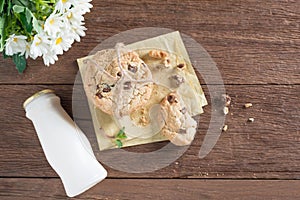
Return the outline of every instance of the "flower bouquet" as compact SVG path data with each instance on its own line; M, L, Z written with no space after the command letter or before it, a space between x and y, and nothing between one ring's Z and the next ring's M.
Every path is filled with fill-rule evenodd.
M58 60L58 55L61 55L70 48L74 41L80 42L80 37L85 36L84 18L83 15L88 12L90 12L92 5L90 4L91 0L0 0L0 50L3 54L4 58L11 57L13 60L19 73L22 73L26 67L26 60L28 57L35 59L38 57L42 57L44 64L48 66Z

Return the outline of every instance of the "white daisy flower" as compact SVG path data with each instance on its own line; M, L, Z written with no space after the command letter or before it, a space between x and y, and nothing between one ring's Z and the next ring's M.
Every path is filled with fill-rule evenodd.
M60 32L61 27L63 27L63 18L62 16L58 14L54 14L52 13L46 20L44 26L44 31L48 33L50 36L54 36L59 32Z
M33 58L33 56L30 52L30 48L32 44L32 42L28 42L26 45L25 52L25 58L27 59L29 57Z
M80 42L80 36L76 33L75 29L72 28L72 30L71 28L69 33L71 38L72 37L74 43L74 40L78 42Z
M76 4L77 0L58 0L56 3L55 7L55 11L58 11L60 13L64 13L66 9L67 10L70 9L71 6L75 4Z
M27 37L23 35L18 35L12 34L14 35L10 35L8 39L6 40L5 49L5 54L9 56L11 56L18 53L24 54L25 52L27 41L26 42Z
M91 11L90 10L93 6L90 2L93 0L77 0L79 1L75 1L77 2L76 7L78 6L78 8L79 8L81 12L79 13L84 14L86 13Z
M57 54L56 56L55 52L49 50L46 54L43 54L43 61L46 66L50 66L48 65L53 64L58 60Z
M50 49L49 43L50 45L49 37L43 33L41 34L37 34L35 35L30 48L30 53L32 58L35 59L39 56L41 56L51 50Z
M76 7L74 7L70 9L65 12L63 16L66 23L75 24L82 23L80 22L84 21L84 17L80 14L79 15L80 11L80 8Z
M72 39L78 41L76 42L80 42L80 36L85 36L85 32L83 31L88 30L82 25L84 25L82 17L82 18L77 16L75 17L76 14L75 9L69 13L69 16L66 16L65 19L65 24L64 29L68 30L66 31L65 32L69 34Z
M85 36L85 32L83 32L87 29L85 27L81 25L76 25L78 26L71 26L69 31L70 37L71 37L78 42L80 42L81 37Z
M71 46L74 40L71 38L69 33L62 32L55 38L53 38L51 46L51 50L55 53L59 55L63 54L63 51L67 51Z
M82 37L84 37L86 35L84 31L88 29L82 25L84 25L84 23L80 23L82 24L72 24L71 29L71 30L77 34L78 35Z

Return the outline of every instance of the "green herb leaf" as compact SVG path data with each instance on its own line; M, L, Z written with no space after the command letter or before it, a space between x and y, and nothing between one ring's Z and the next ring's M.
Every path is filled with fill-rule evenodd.
M14 5L13 7L13 11L16 13L20 13L25 12L23 11L27 8L26 7L18 5Z
M16 15L20 21L22 25L26 30L29 34L33 28L37 33L41 33L42 31L42 27L39 22L31 11L27 8L21 6L15 5L13 8L14 11Z
M30 10L25 7L17 5L15 5L14 4L13 9L15 15L21 23L23 27L26 31L26 32L31 33L32 29L33 29L32 22L32 16L33 16Z
M10 13L12 6L12 2L10 1L11 0L7 1L7 15L10 16L11 12Z
M14 5L18 5L26 7L28 7L29 1L27 0L12 0L12 2Z
M5 38L6 40L5 35L5 27L6 15L3 15L0 19L0 52L2 52L4 48L5 42Z
M122 139L126 139L127 137L124 131L125 127L124 127L121 129L120 130L117 135L116 138Z
M25 55L15 54L11 57L13 57L13 62L14 62L19 73L23 73L24 69L25 71L26 66L26 62Z
M3 56L4 59L11 57L11 56L6 55L5 51L2 52Z
M124 145L123 144L122 141L118 139L116 140L115 141L115 142L119 149L120 148Z
M3 13L5 2L5 0L0 0L0 13Z
M34 29L37 33L41 33L43 29L42 28L42 27L36 18L32 15L32 24Z

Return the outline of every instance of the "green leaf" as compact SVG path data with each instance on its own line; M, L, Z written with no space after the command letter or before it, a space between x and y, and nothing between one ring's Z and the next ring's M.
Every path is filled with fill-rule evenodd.
M13 5L17 5L25 7L28 7L29 3L28 0L12 0Z
M117 135L116 138L122 139L126 139L127 137L124 131L125 127L124 127L121 129L120 130Z
M32 15L32 22L33 28L37 33L41 33L43 31L42 27L37 19Z
M13 7L13 11L16 13L21 13L25 11L26 7L18 5L14 5Z
M3 13L5 2L5 0L0 0L0 13Z
M24 69L25 71L26 66L26 62L25 55L15 54L11 57L13 57L13 62L14 62L19 73L23 73Z
M0 52L1 52L3 51L6 37L5 36L5 27L6 15L3 15L0 19Z
M5 51L2 52L3 56L4 59L11 57L11 56L6 55Z
M116 141L115 139L115 142L119 149L120 148L123 146L123 142L122 144L121 140L117 139Z
M29 34L33 28L37 33L41 33L42 31L42 27L32 12L27 8L21 6L15 5L13 8L13 9L15 13L22 25L26 30Z
M12 8L12 2L10 1L11 0L7 1L7 15L10 16L11 12L10 12Z
M31 33L31 32L33 28L32 23L32 17L33 15L30 10L25 7L17 5L15 5L14 4L13 9L15 15L21 23L23 27L26 31L26 32Z

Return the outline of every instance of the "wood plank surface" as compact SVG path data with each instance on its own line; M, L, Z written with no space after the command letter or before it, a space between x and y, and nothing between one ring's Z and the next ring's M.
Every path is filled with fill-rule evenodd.
M195 180L169 179L106 179L91 189L73 199L101 199L105 200L126 199L158 199L165 200L170 199L174 200L189 199L220 199L237 200L250 199L270 199L274 200L291 199L298 199L300 195L299 185L300 181L285 180L281 181L272 180L266 181L244 180ZM67 199L64 192L63 187L59 179L32 179L28 178L20 179L9 178L7 179L0 179L0 197L2 200L23 199Z
M300 148L299 144L300 138L299 133L300 129L299 122L300 118L299 101L300 85L289 86L235 85L226 87L227 92L232 98L232 103L230 109L230 113L226 118L226 123L229 127L228 131L221 134L220 139L211 153L203 159L199 159L198 154L205 135L211 119L211 106L206 106L205 113L201 116L197 135L193 143L181 158L167 167L151 173L138 174L126 173L115 170L108 167L110 177L152 177L171 178L178 177L195 178L199 177L212 178L276 178L280 179L291 178L296 179L300 178ZM0 142L0 177L48 177L57 176L49 166L44 156L31 122L25 118L25 113L22 107L22 103L29 94L49 86L41 85L24 85L6 86L2 85L0 90L2 105L6 105L0 108L0 125L1 129ZM49 87L55 90L62 100L63 107L65 107L68 113L72 114L72 85L57 85ZM127 148L128 151L139 152L153 151L163 147L167 143L158 143ZM83 120L80 126L88 135L93 145L97 145L92 132L86 132L93 125L87 120ZM242 107L247 102L253 103L253 107L248 109ZM211 102L207 86L203 86L209 100ZM251 123L246 122L249 117L254 117L255 121ZM105 155L115 156L114 150ZM99 152L100 157L104 155Z
M28 68L23 75L19 75L14 68L11 60L4 60L0 57L0 83L5 84L9 83L52 84L72 84L78 71L76 59L88 55L96 45L102 42L107 38L126 30L144 27L163 27L178 30L192 37L208 51L220 70L226 84L300 84L300 69L299 65L300 59L300 41L299 36L300 6L299 1L290 1L280 0L275 2L271 0L265 1L201 1L195 0L181 1L177 0L169 1L148 0L146 1L124 0L115 1L111 0L93 1L94 7L91 13L86 15L87 34L80 43L76 43L70 50L60 57L58 62L49 68L44 67L40 58L36 61L29 60ZM240 77L240 73L246 74Z
M47 88L54 89L61 98L62 105L87 135L91 142L98 160L108 169L108 179L74 199L295 199L299 199L300 193L300 108L300 1L294 0L263 1L253 0L244 1L230 0L226 1L214 0L169 0L165 1L151 0L94 0L92 12L85 15L86 35L58 60L55 65L44 67L41 59L28 60L28 67L24 74L18 74L11 60L0 58L0 200L19 199L67 199L62 183L46 160L31 121L26 118L22 105L25 99L35 92ZM151 164L143 157L148 152L155 152L170 143L164 142L125 148L126 151L139 154L141 162L136 159L120 159L120 154L116 151L99 152L82 87L74 83L78 74L76 59L88 55L99 43L112 45L107 39L123 31L146 27L163 27L178 31L191 37L209 53L218 68L224 82L226 91L232 98L230 112L226 117L225 123L229 127L228 131L222 133L213 150L201 160L198 155L209 127L213 125L221 126L216 119L212 117L215 112L221 113L220 107L211 106L220 99L213 95L221 86L221 79L206 80L204 74L211 72L208 68L198 74L209 103L200 119L195 139L181 157L163 168L145 173L132 173L112 168L107 160L116 159L121 167L128 164L145 167ZM167 162L168 158L160 155L156 163ZM193 62L201 56L196 53L189 53ZM253 108L245 109L243 105L248 102L253 103ZM180 148L172 147L169 151L180 152ZM246 122L249 117L255 118L253 123ZM205 62L197 63L206 66Z

